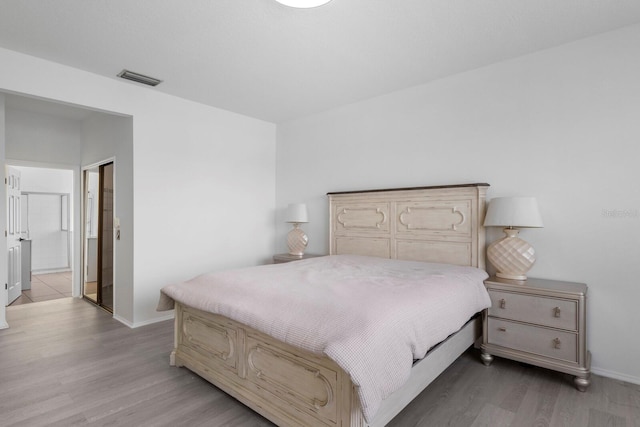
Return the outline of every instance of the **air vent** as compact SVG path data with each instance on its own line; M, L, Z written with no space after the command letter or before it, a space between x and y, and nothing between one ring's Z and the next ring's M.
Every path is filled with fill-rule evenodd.
M161 80L134 72L124 69L116 76L139 83L151 86L156 86L163 81Z

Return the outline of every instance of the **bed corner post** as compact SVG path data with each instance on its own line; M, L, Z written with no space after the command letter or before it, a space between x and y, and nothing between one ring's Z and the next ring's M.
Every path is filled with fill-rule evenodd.
M486 208L486 194L490 184L482 184L477 186L477 205L478 213L477 217L478 219L477 228L478 226L477 235L477 245L478 263L477 267L486 271L486 242L485 229L483 223L484 223Z
M333 196L329 192L327 195L329 199L329 255L336 255L336 250L334 226L334 217L333 219L334 212L334 205L335 201Z
M169 362L170 366L178 367L183 366L176 360L176 353L178 348L179 338L179 333L181 326L180 322L181 316L181 308L182 308L180 304L176 302L175 304L174 317L174 347L170 354L169 358Z
M350 400L351 400L350 411L349 427L370 427L365 421L356 386L351 385ZM351 384L351 381L348 382Z

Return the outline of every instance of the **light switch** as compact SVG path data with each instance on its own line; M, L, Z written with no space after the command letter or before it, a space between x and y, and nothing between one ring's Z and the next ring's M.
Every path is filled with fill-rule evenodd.
M120 240L120 221L119 217L114 217L113 221L114 227L116 234L116 240Z

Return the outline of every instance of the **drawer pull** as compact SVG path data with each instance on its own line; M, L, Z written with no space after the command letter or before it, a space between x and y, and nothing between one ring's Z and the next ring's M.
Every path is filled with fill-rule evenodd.
M506 303L505 299L502 299L498 302L500 303L500 307L501 309L505 309L506 307Z
M555 338L553 341L553 345L554 349L560 349L561 347L561 342L559 338Z
M499 327L498 330L502 332L506 332L506 328L504 327Z
M559 318L561 313L561 311L559 307L556 307L553 309L554 313L554 317Z

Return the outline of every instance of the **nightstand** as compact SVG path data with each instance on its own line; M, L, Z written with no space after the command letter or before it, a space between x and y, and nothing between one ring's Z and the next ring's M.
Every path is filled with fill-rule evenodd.
M273 256L273 260L274 264L284 263L305 259L317 257L321 256L323 255L311 254L305 254L301 256L291 255L287 253L283 253L281 254L277 254Z
M483 312L483 334L481 348L481 359L487 367L493 360L493 356L499 356L574 375L574 384L578 390L585 391L590 384L590 371L591 357L586 344L586 307L587 285L579 283L530 278L525 281L515 281L491 277L484 282L491 298L492 306Z

